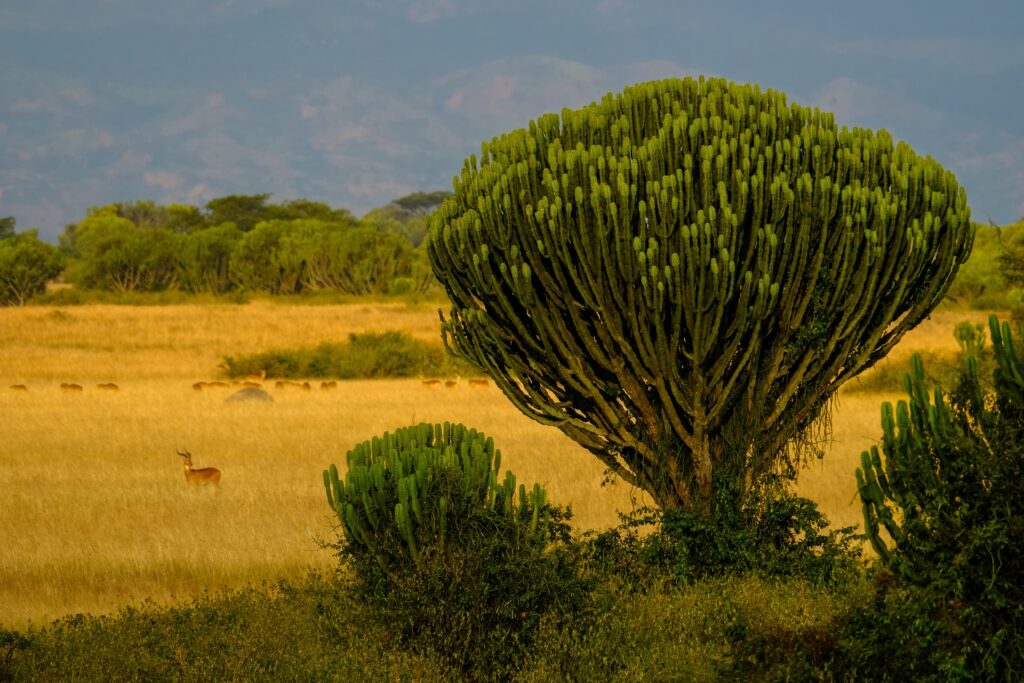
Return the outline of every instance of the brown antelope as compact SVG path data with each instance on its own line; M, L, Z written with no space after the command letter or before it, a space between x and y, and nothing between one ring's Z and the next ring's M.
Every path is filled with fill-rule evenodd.
M61 389L66 392L79 392L83 391L83 387L77 384L71 383L62 383L60 386Z
M429 387L435 387L441 384L441 379L432 378L430 379L425 379L421 380L422 385Z
M220 381L213 381L209 382L205 382L206 386L211 387L227 387L231 386L226 382Z
M267 373L265 369L261 369L259 373L251 374L247 374L244 379L244 383L252 383L257 384L261 382L266 379Z
M328 391L333 390L337 388L337 381L333 380L329 381L322 381L320 387L322 391Z
M112 391L119 391L119 386L115 383L101 383L97 385L97 388L101 390Z
M468 381L469 386L476 387L483 387L488 386L489 383L487 379L483 378L470 378Z
M182 452L178 450L178 455L184 458L183 470L186 481L192 485L206 484L211 483L218 487L221 476L221 472L218 468L208 467L195 469L192 462L191 455L189 451Z
M447 389L452 389L458 386L459 382L459 378L451 379L445 380L444 384Z
M28 392L28 387L23 384L16 384L14 385L10 385L10 389L16 391Z

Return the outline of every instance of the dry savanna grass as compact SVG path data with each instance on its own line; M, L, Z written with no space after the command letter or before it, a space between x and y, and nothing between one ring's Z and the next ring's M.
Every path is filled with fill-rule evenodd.
M314 307L262 302L239 306L83 307L0 309L0 582L0 625L16 629L73 612L105 612L146 599L170 603L210 590L299 575L309 567L328 568L336 561L316 540L335 540L335 521L325 502L320 471L359 441L389 429L423 421L459 421L493 435L507 466L524 482L542 481L555 502L572 504L580 528L603 528L617 523L617 513L649 501L624 483L602 488L603 469L598 461L556 430L539 425L519 414L492 384L438 389L419 380L341 381L333 391L303 391L297 386L262 383L275 399L269 403L224 403L236 386L212 386L195 392L193 383L219 379L217 367L223 356L343 339L350 332L403 329L422 339L437 339L437 305L353 304ZM856 524L860 518L853 475L861 451L877 439L880 395L849 392L839 399L826 458L803 473L799 492L816 500L837 525ZM911 349L956 349L951 328L962 319L984 320L984 314L939 313L909 336L893 355L908 356ZM188 485L177 450L190 450L197 468L214 466L224 473L219 487ZM82 391L61 391L61 383L81 385ZM116 382L117 390L98 388Z

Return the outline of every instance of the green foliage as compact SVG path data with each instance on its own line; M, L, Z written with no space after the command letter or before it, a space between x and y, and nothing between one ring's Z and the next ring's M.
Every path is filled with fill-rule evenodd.
M350 294L360 295L384 292L396 278L409 277L412 291L424 291L429 283L429 277L415 265L422 260L408 243L397 235L380 231L373 227L357 226L343 231L314 232L304 235L289 233L289 239L293 241L291 251L298 255L305 267L304 283L312 289L331 289Z
M231 271L231 259L243 234L232 222L215 226L189 231L181 241L177 257L178 283L183 290L196 294L201 293L224 294L231 290L234 284Z
M242 236L231 254L229 269L232 283L246 290L267 292L271 294L295 294L306 291L329 290L355 295L382 293L397 277L410 277L412 291L424 291L430 279L416 263L422 260L410 245L397 235L382 232L374 228L339 222L328 222L318 219L265 220Z
M230 195L210 200L206 205L207 219L210 224L234 223L243 233L252 230L259 222L269 219L265 214L267 201L270 196L269 192L252 195Z
M978 310L1007 308L1009 290L1014 286L999 270L1000 257L1006 253L1006 243L1023 230L1013 226L997 227L975 223L974 247L971 251L971 256L957 272L955 278L946 295L946 300L956 305Z
M232 279L243 290L266 292L273 295L295 294L301 291L304 265L300 255L282 243L293 226L287 221L274 220L261 222L244 234L231 255L229 268ZM305 224L297 228L310 227Z
M117 215L128 220L140 229L151 228L166 228L170 222L171 215L167 207L157 204L151 200L138 200L130 202L120 202L114 205Z
M15 305L25 305L31 297L45 291L47 282L57 277L64 269L64 256L57 248L39 240L36 231L30 230L16 234L12 233L5 237L0 236L0 306Z
M1024 496L1020 495L1024 471L1024 357L1014 343L1009 325L992 316L989 323L996 366L992 374L993 393L986 392L979 378L977 357L967 355L956 390L949 396L937 388L930 397L921 360L916 355L904 383L910 400L882 406L883 444L863 453L857 475L868 537L884 565L923 594L931 594L932 621L970 635L957 653L967 668L985 680L1010 679L1024 671L1024 547Z
M561 548L545 553L551 539L568 540L567 512L549 505L545 490L537 483L530 490L510 472L500 477L500 454L491 438L460 424L423 424L393 431L358 445L346 454L347 470L342 480L335 465L323 472L328 503L340 519L345 542L336 546L344 562L354 570L361 592L372 597L386 619L399 627L404 642L417 650L436 651L464 671L504 678L523 655L546 612L566 614L579 610L589 593L572 555Z
M166 206L167 220L166 227L173 232L187 234L215 225L207 222L206 218L198 208L190 205L171 204Z
M871 607L870 587L862 580L831 588L790 581L731 576L639 594L610 584L602 586L589 613L569 623L553 611L543 615L532 645L506 666L486 665L461 671L436 652L417 653L403 645L398 627L380 619L380 610L359 599L343 582L312 576L297 582L206 596L169 609L148 605L105 617L77 615L25 633L0 631L0 679L111 681L141 680L438 681L710 681L923 680L896 650L884 669L880 661L855 659L855 636L867 637L867 632L841 628L849 616ZM445 635L453 639L460 630L454 622Z
M0 218L0 240L14 236L15 232L16 218L9 216Z
M1024 290L1024 278L1015 277L1015 273L1024 272L1017 270L1024 261L1024 224L999 227L976 225L976 237L970 257L959 270L947 294L947 302L977 310L1004 310L1011 307L1015 296L1019 296Z
M88 217L78 224L74 233L74 253L82 259L76 274L77 284L83 287L119 292L144 291L157 291L171 287L176 281L176 257L181 237L165 228L138 228L129 220L118 215L116 205L91 211Z
M387 582L390 572L400 573L417 564L423 552L444 552L446 546L473 548L482 524L498 524L526 545L539 543L542 548L547 538L546 491L536 483L530 492L521 484L517 489L515 476L509 471L499 480L500 456L492 439L462 425L448 423L431 425L425 423L389 432L357 445L346 454L346 472L342 480L335 465L324 471L324 482L329 504L339 517L346 541L345 552L365 581L380 575Z
M416 339L403 331L352 333L345 342L324 342L314 347L274 350L238 357L226 356L221 366L229 377L235 378L266 371L269 378L287 378L294 379L317 378L351 379L364 378L409 377L425 374L449 376L474 374L473 368L447 355L442 346Z
M634 587L650 585L654 577L670 577L674 582L689 583L710 577L751 573L766 577L799 578L814 583L835 584L855 572L859 553L852 527L830 530L828 520L811 501L783 492L772 494L760 491L748 497L740 508L736 504L737 496L727 493L731 482L723 481L719 487L713 520L686 510L661 511L645 507L625 517L618 528L597 535L593 540L595 561Z
M1017 225L1000 230L999 236L1001 251L998 260L1000 274L1007 284L1019 287L1024 286L1024 222Z
M370 222L359 222L347 211L301 198L277 204L268 203L269 194L229 196L209 201L205 213L194 207L175 205L163 206L146 199L90 209L85 219L67 227L60 237L61 249L73 259L67 274L81 288L122 293L156 291L178 288L191 293L221 295L231 292L283 295L327 291L358 296L396 292L412 295L422 294L435 285L425 253L401 237Z
M417 248L423 241L427 228L426 217L438 207L452 193L445 191L417 192L397 199L384 206L370 211L363 218L364 222L371 224L383 231L401 235Z
M848 680L945 682L950 681L994 681L1000 678L963 655L964 646L976 641L975 634L965 629L956 616L960 606L931 590L917 586L899 584L886 569L872 571L874 582L869 599L851 610L835 628L839 643L831 658L833 670L844 672Z
M939 303L969 253L974 233L965 194L951 173L881 131L839 128L830 114L788 103L781 92L704 78L642 83L584 108L546 116L483 144L480 156L467 159L451 196L432 214L426 243L433 268L453 304L441 331L448 347L486 372L521 411L539 422L556 426L603 461L618 476L650 493L657 505L713 515L715 474L745 485L732 488L741 498L809 454L808 434L837 388L880 359Z
M440 661L398 650L390 630L380 622L376 615L336 582L313 575L302 581L202 597L174 608L130 607L113 616L74 615L24 634L0 630L0 680L161 681L305 681L460 680Z

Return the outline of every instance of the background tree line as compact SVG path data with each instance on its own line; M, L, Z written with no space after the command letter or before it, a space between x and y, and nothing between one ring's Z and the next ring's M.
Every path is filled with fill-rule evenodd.
M177 290L217 295L233 292L284 294L326 290L352 294L424 292L435 284L421 247L426 229L425 219L449 193L443 191L411 193L357 218L347 210L303 198L271 204L269 194L231 195L210 200L204 207L172 204L162 205L145 199L89 209L81 221L67 226L59 238L59 248L40 240L35 229L16 231L14 217L0 217L0 305L22 305L63 273L65 281L82 289L121 292ZM947 295L955 303L981 309L1023 308L1024 269L1024 216L1016 225L997 228L979 225L974 250Z
M409 194L358 219L346 210L303 198L271 204L269 194L231 195L211 200L203 208L183 205L161 205L147 199L90 208L83 219L66 227L59 237L59 248L40 241L35 230L15 234L13 218L5 218L0 226L0 303L23 304L34 294L45 290L46 283L64 273L65 280L83 289L123 293L172 290L219 295L234 291L279 295L326 290L355 295L425 292L434 282L424 251L420 247L425 229L424 219L447 192Z

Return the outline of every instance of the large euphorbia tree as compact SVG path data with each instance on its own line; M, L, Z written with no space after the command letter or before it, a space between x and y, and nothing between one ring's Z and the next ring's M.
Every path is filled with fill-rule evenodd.
M783 93L716 79L672 80L639 84L586 107L546 116L483 144L481 156L468 158L452 194L431 217L427 244L431 262L454 307L442 327L447 347L486 371L521 412L570 436L625 480L648 491L660 506L710 513L716 475L728 477L744 492L793 461L794 449L841 385L880 359L939 303L973 243L966 196L951 173L880 131L838 129L831 114L786 103Z

